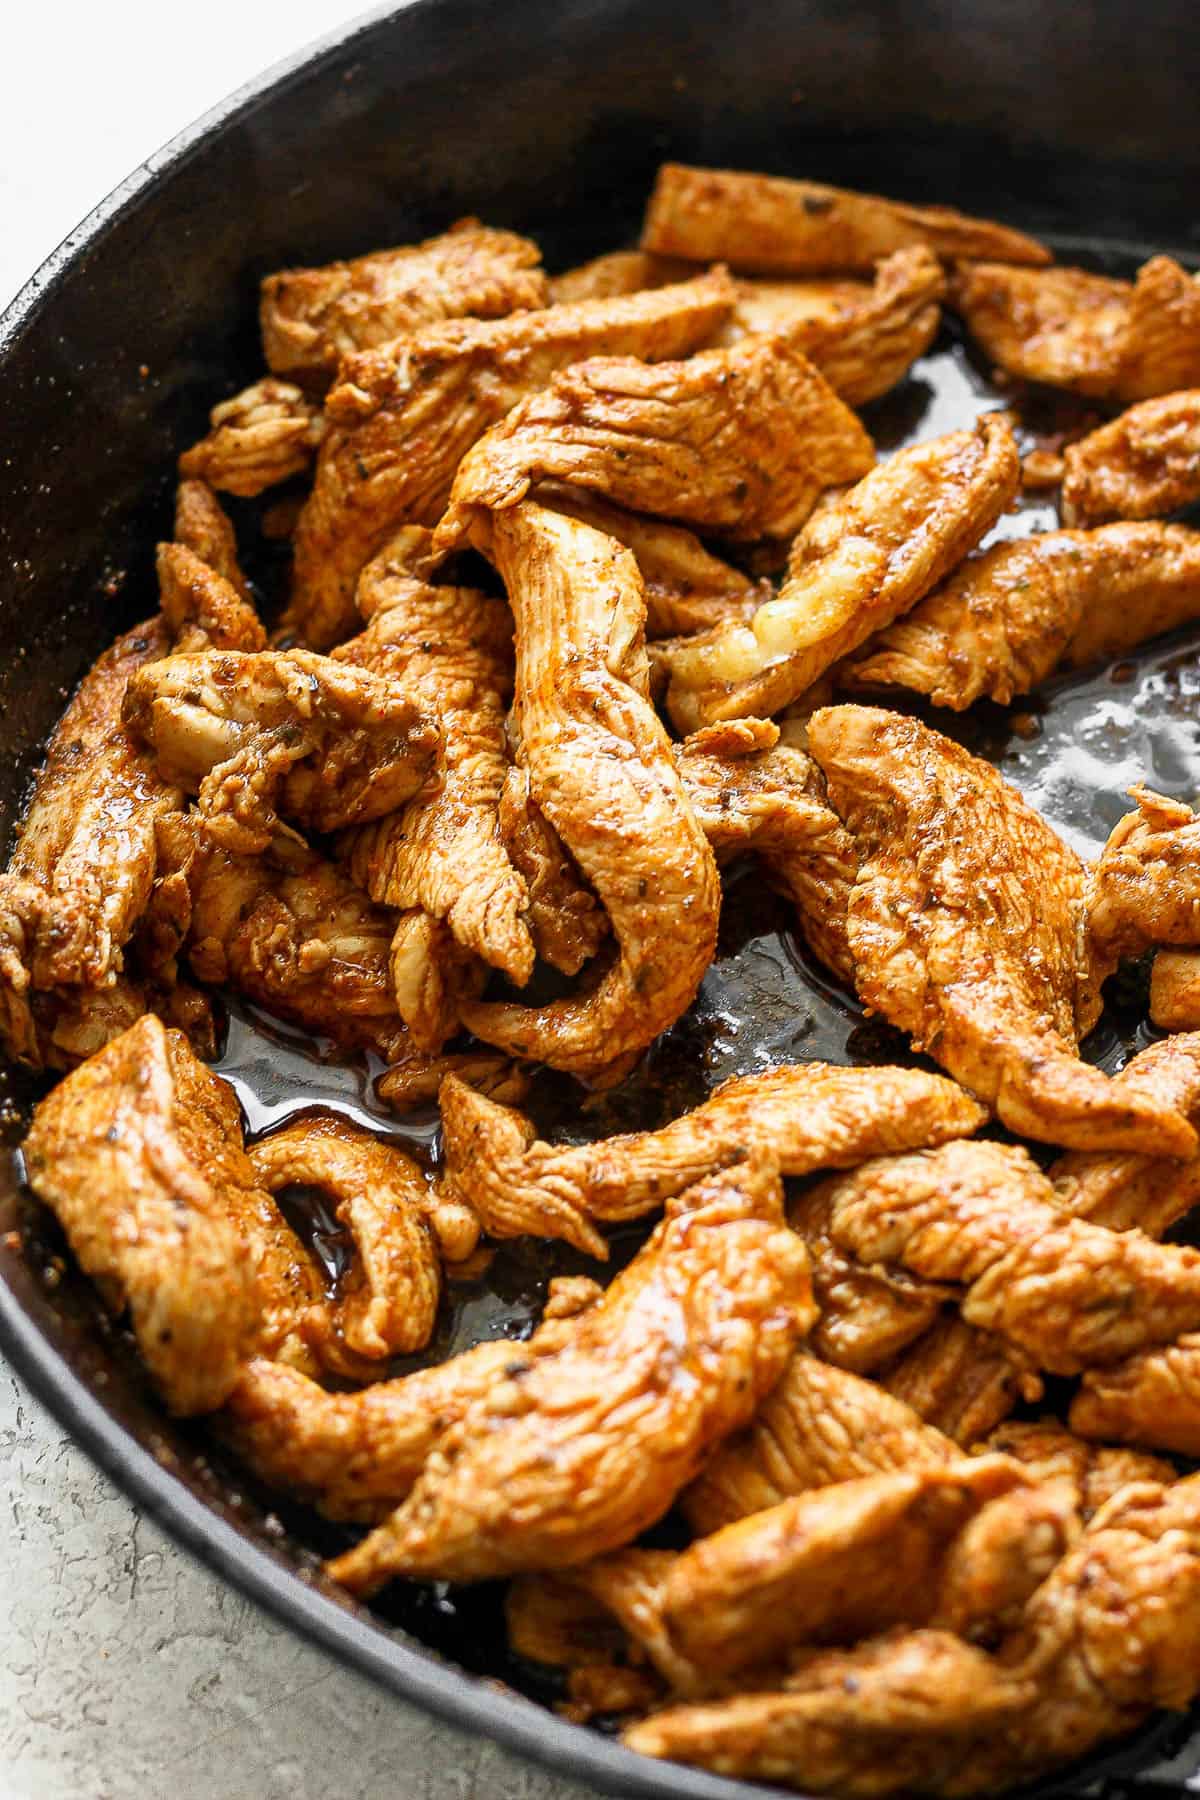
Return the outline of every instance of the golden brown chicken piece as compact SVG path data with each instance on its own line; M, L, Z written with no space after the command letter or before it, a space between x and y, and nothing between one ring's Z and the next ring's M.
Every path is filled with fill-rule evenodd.
M931 1150L875 1160L832 1182L830 1233L840 1247L865 1263L899 1263L924 1280L962 1283L962 1318L1007 1340L1046 1370L1066 1375L1113 1362L1200 1325L1200 1250L1154 1243L1138 1231L1118 1233L1062 1214L1049 1183L1025 1151L1016 1147L959 1141Z
M695 272L693 264L684 259L663 258L638 250L619 250L601 254L550 279L550 300L555 304L630 294L685 279Z
M1155 1025L1164 1031L1189 1031L1200 1028L1200 952L1164 951L1156 955L1152 964L1150 992L1150 1018Z
M388 978L388 959L394 927L393 917L375 905L333 865L291 836L278 836L260 856L239 856L202 841L190 877L192 903L188 948L190 964L202 982L230 986L253 1002L347 1048L371 1045L387 1056L406 1039Z
M420 908L434 920L444 920L456 942L522 985L533 971L534 947L526 919L529 892L509 857L499 832L499 800L508 764L504 721L512 688L512 616L504 602L471 588L430 586L410 578L391 556L389 546L366 567L359 585L359 606L369 618L366 630L337 650L335 659L385 679L393 692L407 694L440 728L439 754L422 787L406 806L354 831L339 845L352 877L378 902L404 909ZM411 1029L419 1024L401 1009Z
M770 337L745 337L731 348L703 351L680 362L646 363L633 357L597 357L562 370L545 389L524 399L462 458L434 543L447 552L468 538L477 509L504 510L519 504L539 483L550 479L600 495L629 510L660 516L733 538L786 537L803 524L824 488L858 478L874 465L874 448L866 430L803 354Z
M1200 1331L1184 1332L1171 1344L1142 1351L1113 1367L1088 1371L1073 1401L1069 1417L1072 1430L1083 1436L1156 1447L1192 1458L1200 1457Z
M985 261L961 265L950 283L949 300L988 357L1009 375L1129 403L1200 383L1200 283L1169 258L1161 255L1142 266L1134 283L1099 276L1071 267L1032 269Z
M253 1145L248 1156L257 1183L272 1194L297 1183L321 1188L335 1201L334 1216L350 1232L356 1251L354 1266L339 1286L338 1300L321 1321L318 1353L324 1365L353 1373L358 1358L379 1359L424 1348L433 1330L441 1288L441 1272L429 1225L427 1185L417 1165L399 1149L333 1115L303 1118Z
M931 1329L946 1301L955 1299L954 1291L941 1284L916 1279L901 1268L866 1266L839 1247L832 1235L832 1190L829 1184L818 1184L800 1195L789 1207L789 1221L805 1242L810 1255L814 1294L821 1311L811 1339L815 1353L838 1367L861 1375L876 1372Z
M1136 1483L1153 1482L1168 1485L1177 1479L1177 1471L1167 1459L1132 1450L1090 1442L1066 1429L1056 1418L1034 1421L1006 1422L991 1433L984 1445L976 1446L977 1451L999 1454L1020 1461L1040 1482L1064 1481L1074 1487L1082 1520L1087 1523L1124 1488Z
M260 1345L268 1355L278 1350L318 1291L310 1284L303 1254L277 1217L243 1153L238 1106L231 1090L193 1057L180 1033L167 1031L154 1015L148 1015L60 1083L39 1106L23 1150L31 1187L56 1213L79 1263L116 1313L128 1309L143 1360L173 1413L197 1413L219 1406L233 1388L242 1358Z
M308 829L325 832L388 813L422 786L438 747L438 726L417 699L373 675L297 649L291 652L209 652L174 656L135 671L126 690L122 712L126 725L153 750L160 774L198 795L199 811L213 839L232 851L255 853L270 844L282 813Z
M517 661L515 704L520 763L528 770L533 798L608 912L616 953L606 969L579 994L537 1009L502 1003L464 1003L462 1020L476 1036L510 1053L591 1077L640 1052L689 1006L714 952L721 890L712 854L680 786L667 735L645 696L644 604L634 558L613 540L562 516L527 502L496 516L489 550L505 582L516 621Z
M1011 1342L966 1322L954 1309L943 1313L888 1369L879 1371L877 1378L888 1392L956 1445L971 1446L987 1436L1023 1400L1032 1404L1044 1399L1044 1384L1031 1359Z
M791 1497L702 1538L674 1559L659 1581L658 1610L671 1647L696 1671L691 1692L711 1691L714 1680L766 1666L797 1645L850 1642L899 1625L934 1625L967 1633L1016 1621L1024 1604L1069 1547L1078 1529L1070 1484L1044 1487L1007 1457L992 1455L905 1471L879 1473ZM994 1538L984 1554L984 1533ZM980 1566L971 1573L972 1551Z
M1041 1385L1026 1359L990 1333L980 1331L955 1314L943 1318L881 1377L889 1389L959 1443L970 1444L989 1433L1019 1399L1037 1400ZM1072 1151L1060 1156L1048 1171L1053 1200L1065 1213L1113 1231L1137 1230L1158 1239L1200 1199L1200 1161L1181 1162L1132 1153ZM1147 1094L1177 1110L1195 1124L1200 1120L1200 1038L1190 1035L1149 1046L1113 1079L1114 1092ZM808 1243L814 1259L814 1289L819 1293L820 1259Z
M202 479L181 479L177 486L174 519L174 541L194 554L233 589L249 615L253 615L251 591L241 568L235 532L232 523L213 490L212 486ZM164 613L170 611L161 595ZM180 648L177 630L175 648Z
M0 887L0 971L5 1035L15 1056L39 1063L38 1034L31 1011L31 990L65 990L73 1008L79 998L71 990L101 988L123 968L125 946L149 902L157 864L159 827L180 806L181 791L159 775L152 760L120 728L122 698L130 675L168 652L166 629L158 618L132 629L103 654L84 679L54 732Z
M746 617L770 592L769 583L756 580L710 553L689 529L621 509L591 495L563 484L547 484L540 496L545 504L613 537L632 551L641 574L647 609L647 638L654 639L702 630L730 617Z
M581 877L576 863L533 800L528 769L509 765L501 790L498 815L500 837L511 864L525 882L528 898L525 920L538 956L564 974L575 976L599 949L610 929L607 915Z
M442 1087L443 1192L469 1206L491 1236L531 1235L561 1237L596 1255L607 1249L590 1221L619 1222L653 1211L742 1151L772 1155L786 1176L799 1176L820 1168L852 1167L869 1155L937 1143L974 1131L983 1120L982 1109L951 1082L923 1071L881 1067L857 1069L812 1062L729 1080L699 1107L658 1131L626 1134L583 1145L552 1145L538 1140L527 1119L470 1090L462 1081L448 1079Z
M938 330L945 279L936 257L922 245L896 251L876 265L874 284L845 280L741 281L737 307L721 341L731 342L744 333L778 333L812 360L836 393L850 405L858 408L892 389L930 345Z
M1156 1707L1185 1708L1200 1681L1200 1477L1168 1485L1140 1484L1115 1497L1037 1591L1021 1624L992 1659L939 1632L918 1632L867 1643L852 1651L804 1658L781 1690L663 1712L625 1732L625 1742L636 1749L700 1764L722 1773L782 1781L805 1790L827 1787L851 1796L916 1791L966 1795L1019 1784L1069 1761L1094 1745L1130 1730Z
M490 319L547 305L547 284L538 247L532 240L464 218L445 232L415 245L371 252L356 259L315 268L286 270L267 277L262 283L260 317L265 358L272 373L295 376L315 387L324 387L337 373L340 360L356 351L367 350L440 321L467 317Z
M910 608L962 559L1014 497L1019 479L1019 456L1006 418L985 414L972 431L958 431L898 453L844 494L822 507L792 545L786 579L778 595L761 606L748 625L729 624L666 653L672 676L667 706L680 731L725 718L776 712L807 690L828 668Z
M477 999L484 989L488 971L477 955L457 943L448 924L417 907L399 915L389 957L390 978L397 1009L416 1050L436 1053L458 1030L463 999Z
M1008 227L938 207L919 207L818 183L752 173L667 163L661 165L642 228L641 249L660 255L685 257L697 261L721 260L744 272L817 275L832 271L871 271L881 258L914 245L925 245L944 260L989 256L1017 263L1044 264L1051 254L1038 242Z
M861 656L838 674L842 684L851 687L903 686L928 695L935 704L961 711L983 696L1003 704L1031 689L1058 667L1073 668L1125 655L1150 638L1200 617L1200 533L1181 526L1134 522L1103 525L1094 530L1062 530L998 544L967 562L909 613L867 643Z
M1094 869L1087 930L1096 955L1113 958L1136 955L1148 947L1160 945L1187 947L1200 945L1200 817L1186 803L1159 795L1142 785L1129 790L1138 808L1120 819L1109 836Z
M1011 1130L1068 1147L1128 1150L1185 1157L1194 1153L1195 1132L1174 1109L1141 1092L1125 1093L1076 1056L1076 1045L1099 1016L1099 983L1110 970L1082 951L1087 882L1084 864L990 766L915 720L861 706L823 708L808 722L809 745L828 782L830 801L854 835L863 861L850 898L847 928L860 997L911 1036L994 1109Z
M1064 523L1073 526L1092 526L1116 519L1153 519L1200 501L1200 389L1193 388L1141 402L1065 449L1061 504Z
M846 985L853 987L854 967L845 932L849 893L857 874L858 859L852 838L825 800L823 779L809 755L779 740L779 728L770 721L744 718L700 729L677 747L677 764L686 793L719 862L749 850L758 855L774 884L796 904L799 927L811 949Z
M942 1466L960 1454L958 1446L943 1433L924 1423L914 1410L873 1382L822 1361L803 1345L794 1352L782 1376L745 1430L725 1441L681 1499L682 1511L700 1537L800 1493L885 1472L909 1472Z
M746 1422L813 1317L804 1248L784 1226L779 1178L770 1163L744 1162L702 1181L673 1203L653 1236L597 1303L578 1317L561 1349L497 1385L443 1436L404 1505L363 1542L328 1565L330 1574L357 1593L372 1592L394 1575L470 1580L578 1562L625 1544L662 1515L717 1441Z
M219 1423L223 1434L262 1478L314 1504L329 1517L371 1523L381 1520L405 1498L440 1439L498 1382L513 1380L515 1366L525 1369L569 1340L572 1320L599 1296L591 1285L561 1280L552 1281L542 1323L527 1341L489 1340L442 1363L350 1393L329 1392L298 1370L256 1357L243 1368Z
M293 592L284 626L318 650L350 634L355 627L354 591L360 572L377 550L406 522L435 526L444 512L459 462L485 431L567 365L593 355L627 355L654 361L687 355L708 339L733 309L734 288L727 275L718 272L676 285L625 297L580 302L490 322L467 320L429 326L390 346L350 358L326 405L326 427L315 482L295 533Z
M292 384L267 376L211 409L209 433L179 457L179 470L184 477L200 479L214 488L243 497L255 497L267 488L308 472L314 463L325 429L321 405Z
M180 541L158 546L157 569L163 617L170 631L175 653L188 654L209 650L255 652L266 650L267 636L253 608L217 570Z
M751 1691L729 1699L672 1706L628 1727L622 1737L628 1748L728 1775L865 1800L885 1795L930 1792L944 1780L950 1792L954 1773L981 1739L1001 1742L1020 1731L1038 1696L1034 1681L1018 1679L953 1633L924 1629L882 1638L848 1651L832 1650L805 1656L798 1670L776 1691Z

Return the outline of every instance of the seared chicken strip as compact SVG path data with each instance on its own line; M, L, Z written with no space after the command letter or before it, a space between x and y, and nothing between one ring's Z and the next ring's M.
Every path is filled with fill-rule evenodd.
M497 1383L511 1380L514 1364L528 1365L561 1347L570 1338L570 1320L600 1295L593 1285L561 1280L553 1281L542 1322L528 1341L491 1340L437 1365L351 1393L331 1393L295 1369L256 1358L245 1364L220 1421L222 1432L262 1478L298 1494L330 1517L372 1524L386 1517L407 1495L439 1441Z
M357 1593L370 1593L396 1574L466 1581L578 1562L625 1544L662 1515L717 1441L745 1423L782 1370L793 1344L813 1319L805 1252L783 1223L781 1186L771 1164L745 1162L707 1178L671 1204L662 1224L598 1302L580 1315L561 1349L498 1384L443 1436L404 1505L362 1543L328 1565L330 1574Z
M217 569L180 541L158 545L157 570L163 616L171 632L175 653L188 654L210 650L256 652L266 650L266 634L253 608Z
M1019 479L1019 458L1009 424L999 415L984 415L973 431L958 431L899 453L821 509L793 543L786 578L778 596L762 605L748 625L729 624L666 653L672 676L667 706L681 731L721 719L777 711L808 689L831 665L911 608L962 559L1014 497Z
M714 953L721 890L712 853L681 788L666 733L645 696L644 601L631 553L588 527L527 502L495 516L489 551L504 580L516 620L517 656L515 703L520 763L529 771L531 795L605 906L615 939L615 960L583 993L536 1009L501 1003L464 1003L462 1018L474 1035L509 1052L592 1077L641 1051L689 1006Z
M745 272L801 274L873 269L879 259L913 245L925 245L944 260L989 256L1017 263L1044 264L1051 254L1038 242L1008 227L970 217L942 207L919 207L817 183L751 173L667 163L661 165L646 214L640 243L644 251L705 262L719 259Z
M707 551L696 536L687 528L622 510L591 495L561 484L546 487L540 497L545 503L609 535L632 550L641 575L647 608L647 638L654 639L699 631L730 617L744 617L753 612L769 592L769 585L748 576Z
M1070 526L1090 526L1114 519L1143 519L1160 517L1200 501L1200 387L1144 401L1065 449L1061 504L1063 519Z
M1023 1149L993 1144L957 1142L932 1150L872 1161L832 1183L830 1230L836 1244L865 1263L899 1263L923 1279L961 1283L963 1319L1006 1339L1047 1371L1067 1375L1110 1363L1200 1325L1200 1250L1155 1243L1136 1231L1117 1233L1061 1213L1047 1179Z
M538 246L531 240L466 217L444 233L414 245L371 252L356 259L315 268L286 270L269 276L262 282L260 320L265 358L274 374L292 375L321 388L335 376L342 358L383 344L439 321L467 317L490 319L546 306L547 286Z
M158 827L181 805L181 788L160 776L152 758L121 729L122 702L129 677L168 653L166 627L157 619L135 627L118 640L88 672L55 730L0 887L0 976L3 980L8 1035L15 1055L36 1058L36 1036L28 1011L30 989L99 988L122 968L124 947L149 902L158 856Z
M1150 1018L1155 1025L1165 1031L1189 1031L1200 1028L1200 952L1164 951L1157 954L1152 965L1150 995Z
M376 901L403 909L418 908L446 924L458 943L522 985L533 971L534 947L526 920L527 885L510 860L499 832L499 800L508 765L504 720L512 688L512 616L504 602L471 588L429 586L410 578L385 549L365 570L359 585L359 606L369 618L366 630L336 651L334 658L385 679L393 691L408 694L440 727L439 755L422 788L405 807L351 833L339 846L352 876Z
M1182 1333L1171 1345L1141 1351L1113 1367L1088 1371L1070 1407L1071 1428L1083 1436L1156 1447L1192 1458L1200 1457L1200 1330Z
M732 310L735 289L727 276L719 272L653 292L554 307L493 322L461 321L426 327L393 345L350 358L326 403L326 428L314 488L295 531L293 593L285 626L319 650L350 634L356 623L353 592L362 568L401 524L435 525L444 511L460 460L485 431L567 365L594 354L629 355L653 361L687 355L710 337Z
M1027 1359L990 1333L978 1330L956 1315L942 1319L882 1377L888 1388L957 1441L967 1445L990 1432L1020 1398L1038 1399L1040 1387ZM1160 1238L1200 1200L1200 1159L1183 1162L1132 1153L1073 1151L1060 1156L1048 1171L1053 1200L1065 1213L1112 1231L1138 1230L1147 1237ZM1149 1046L1113 1079L1114 1092L1147 1094L1179 1111L1194 1125L1200 1122L1200 1036L1188 1035ZM814 1253L814 1288L819 1290L819 1261Z
M124 723L154 751L160 774L195 793L211 836L230 850L252 853L266 848L278 827L277 809L306 828L326 832L391 811L422 785L437 749L438 727L417 700L373 675L300 650L289 652L213 652L174 656L136 671L128 683L123 708Z
M1042 1482L1066 1481L1074 1490L1082 1520L1086 1524L1123 1489L1135 1483L1153 1482L1168 1485L1177 1479L1177 1469L1164 1458L1125 1448L1093 1443L1073 1433L1052 1417L1035 1421L1008 1422L995 1429L978 1449L1018 1460Z
M1200 1477L1167 1485L1140 1484L1115 1497L1037 1591L1021 1625L991 1659L944 1633L921 1631L803 1660L782 1689L663 1712L625 1732L625 1742L635 1749L698 1764L722 1773L863 1797L918 1791L965 1795L1020 1784L1137 1725L1154 1707L1184 1708L1195 1694L1200 1646Z
M1110 969L1084 953L1081 939L1088 878L1082 862L991 767L913 719L860 706L819 710L808 723L809 745L828 782L831 803L853 833L863 860L850 898L847 928L860 997L901 1028L990 1105L1012 1130L1068 1147L1122 1149L1185 1157L1194 1153L1195 1133L1178 1112L1143 1092L1124 1093L1076 1056L1076 1045L1100 1014L1099 984Z
M862 477L874 464L874 448L866 430L804 355L776 336L744 337L731 348L703 351L683 361L648 364L633 357L597 357L560 372L547 388L522 401L466 454L455 477L447 513L435 533L435 545L448 552L464 542L477 508L499 511L518 505L541 481L552 480L595 493L629 509L675 520L732 538L786 537L804 523L823 489Z
M899 1625L932 1625L967 1633L1018 1620L1023 1605L1069 1547L1078 1529L1070 1484L1044 1488L1015 1461L994 1455L903 1471L879 1473L791 1497L725 1527L676 1556L659 1575L656 1612L672 1651L693 1672L682 1691L711 1691L716 1680L770 1664L796 1646L853 1641ZM1011 1569L998 1554L979 1555L984 1533L1006 1539ZM994 1587L983 1578L985 1560L988 1574L1002 1573ZM981 1566L970 1571L973 1552Z
M1016 695L1026 693L1057 668L1074 668L1126 655L1148 639L1200 617L1200 532L1158 523L1113 523L1090 530L1062 530L998 544L966 563L908 614L882 631L838 677L847 687L902 686L928 695L935 704L961 711L983 696L1005 705Z
M389 960L390 978L398 1012L405 1023L415 1049L437 1052L459 1029L462 1000L478 998L486 984L487 968L477 955L456 942L449 925L418 907L401 914L397 923Z
M148 1014L58 1085L38 1108L23 1149L30 1185L54 1211L82 1268L96 1283L114 1312L129 1311L142 1358L173 1413L198 1413L220 1405L234 1385L242 1358L255 1350L279 1354L320 1292L308 1260L260 1187L243 1151L238 1107L232 1091L193 1057L182 1036Z
M757 853L775 885L796 904L799 926L811 949L846 985L853 987L854 967L845 932L849 893L857 874L858 860L852 837L825 802L823 779L808 754L779 741L779 728L767 720L745 719L707 727L689 736L677 750L677 764L685 791L719 862L749 850Z
M335 1201L334 1217L349 1231L357 1251L353 1268L340 1285L337 1305L328 1309L318 1326L321 1361L334 1369L344 1364L343 1348L351 1354L343 1372L355 1373L358 1358L379 1359L424 1348L434 1327L441 1285L440 1267L428 1222L427 1185L417 1165L399 1149L333 1115L299 1120L253 1145L248 1154L257 1184L273 1194L296 1183L319 1187Z
M174 542L191 552L233 589L250 617L254 617L250 587L241 569L235 532L232 523L209 483L201 479L181 479L177 486L174 519ZM160 598L164 613L171 613L162 591L160 570ZM179 644L177 630L175 648L193 648L198 646ZM253 644L227 646L254 648Z
M950 304L961 314L969 331L993 362L1010 375L1129 403L1200 384L1200 282L1165 255L1143 264L1134 283L1099 276L1069 267L1031 269L990 262L966 263L958 269L950 285Z
M1143 786L1130 790L1138 809L1126 815L1114 826L1095 866L1088 918L1088 933L1098 955L1112 957L1136 955L1148 947L1159 945L1189 947L1200 945L1200 816L1185 803L1162 796Z
M606 1255L606 1247L591 1221L618 1222L648 1214L716 1170L740 1150L773 1155L784 1175L797 1176L822 1168L851 1167L872 1154L938 1143L974 1131L983 1120L982 1110L953 1083L922 1071L893 1068L846 1068L812 1062L728 1081L700 1106L660 1130L616 1136L590 1144L556 1146L537 1140L530 1122L450 1078L442 1085L443 1193L468 1205L492 1237L529 1235L561 1237L594 1254Z
M850 405L858 408L894 388L936 336L945 282L941 266L929 250L918 246L896 251L877 264L874 285L846 280L741 281L737 307L722 339L730 343L746 332L776 332L810 358L837 394Z
M660 258L640 250L620 250L604 253L549 279L550 301L555 304L630 294L686 278L694 271L690 264L679 259Z
M526 923L538 956L566 975L576 975L596 953L610 930L607 915L581 877L577 865L532 798L528 770L511 764L506 772L500 795L498 818L500 836L510 862L525 883L527 891Z
M254 497L269 487L310 471L325 431L321 405L292 384L268 376L216 406L210 414L210 431L179 458L180 475L201 479L214 488L243 497Z
M957 1768L980 1739L1019 1731L1038 1694L1035 1683L1017 1679L953 1633L924 1629L870 1641L850 1651L834 1650L805 1655L798 1670L778 1691L751 1691L726 1700L672 1706L630 1726L622 1736L628 1748L732 1776L781 1783L809 1792L826 1792L856 1800L930 1791L943 1767Z

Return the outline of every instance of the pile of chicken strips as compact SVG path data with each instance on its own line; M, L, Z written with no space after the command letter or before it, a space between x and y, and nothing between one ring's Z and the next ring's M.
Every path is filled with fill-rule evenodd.
M640 245L548 277L533 241L468 219L426 242L268 277L261 292L265 377L214 407L209 434L182 454L173 540L158 547L159 610L100 657L56 729L0 889L0 1026L11 1057L63 1076L37 1107L23 1151L29 1182L113 1313L127 1316L149 1378L172 1414L202 1415L261 1481L354 1527L327 1574L357 1597L394 1582L505 1580L513 1654L558 1674L567 1717L598 1720L643 1754L839 1796L991 1793L1058 1767L1200 1693L1200 1388L1200 1255L1171 1231L1200 1199L1200 814L1147 788L1089 862L986 763L922 720L1017 696L1200 617L1200 530L1166 519L1200 500L1200 280L1160 255L1126 281L1058 264L1041 244L1003 225L794 180L667 164L651 193ZM734 1078L666 1127L586 1142L544 1142L519 1108L538 1065L609 1091L689 1008L716 950L724 864L749 855L789 904L808 956L927 1060L853 1068L809 1060ZM442 1130L435 1167L340 1114L310 1110L248 1145L233 1088L216 1075L215 989L383 1066L377 1093L398 1114L437 1102ZM427 1346L449 1288L513 1237L565 1242L596 1271L554 1279L538 1326L397 1377L390 1364ZM881 460L858 410L899 384L937 334L945 307L1012 400ZM1120 963L1153 955L1147 1045L1111 1077L1079 1054ZM222 496L255 497L283 483L264 516L291 551L290 585L265 630ZM276 1196L300 1183L324 1192L354 1252L337 1281L287 1221ZM1027 448L1023 397L1055 388L1086 397L1091 426ZM992 529L1028 491L1056 492L1060 526L1014 537ZM606 1282L611 1229L645 1221L640 1249Z

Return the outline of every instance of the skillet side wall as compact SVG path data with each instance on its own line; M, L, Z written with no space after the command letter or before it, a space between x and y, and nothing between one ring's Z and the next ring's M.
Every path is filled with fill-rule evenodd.
M33 768L71 687L120 626L154 609L153 543L169 529L175 455L202 430L208 407L257 373L256 282L269 269L411 240L469 212L537 235L553 269L632 237L655 166L666 157L801 174L1004 218L1033 230L1200 253L1200 140L1194 128L1200 86L1200 14L1192 0L878 0L574 0L495 7L482 0L424 0L347 32L208 115L84 222L0 320L0 826L6 844ZM0 1245L0 1343L99 1459L209 1560L265 1595L226 1543L205 1542L204 1516L171 1499L177 1476L210 1500L220 1493L196 1466L196 1442L146 1406L118 1351ZM636 1793L730 1793L729 1786L675 1769L631 1774L631 1759L537 1714L523 1733L493 1697L490 1730L553 1761L571 1752L574 1772ZM432 1706L481 1725L480 1711L391 1668L382 1648L373 1672ZM18 1220L18 1189L6 1157L0 1167L0 1233ZM237 1530L261 1538L257 1507L227 1512ZM158 1458L161 1487L140 1467L129 1438ZM72 1370L95 1398L71 1409ZM332 1637L311 1618L311 1593L292 1621ZM346 1641L339 1647L365 1667L373 1658Z

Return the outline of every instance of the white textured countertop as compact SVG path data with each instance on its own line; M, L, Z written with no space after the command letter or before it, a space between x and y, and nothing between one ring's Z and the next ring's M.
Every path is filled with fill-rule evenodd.
M4 1800L358 1800L581 1800L583 1791L519 1763L482 1741L466 1739L391 1698L286 1631L180 1551L99 1473L7 1369L0 1363L0 1794ZM0 115L0 305L93 205L172 133L259 69L362 9L343 0L291 0L287 9L208 0L198 16L140 0L108 0L104 6L10 8L5 20L6 92Z

